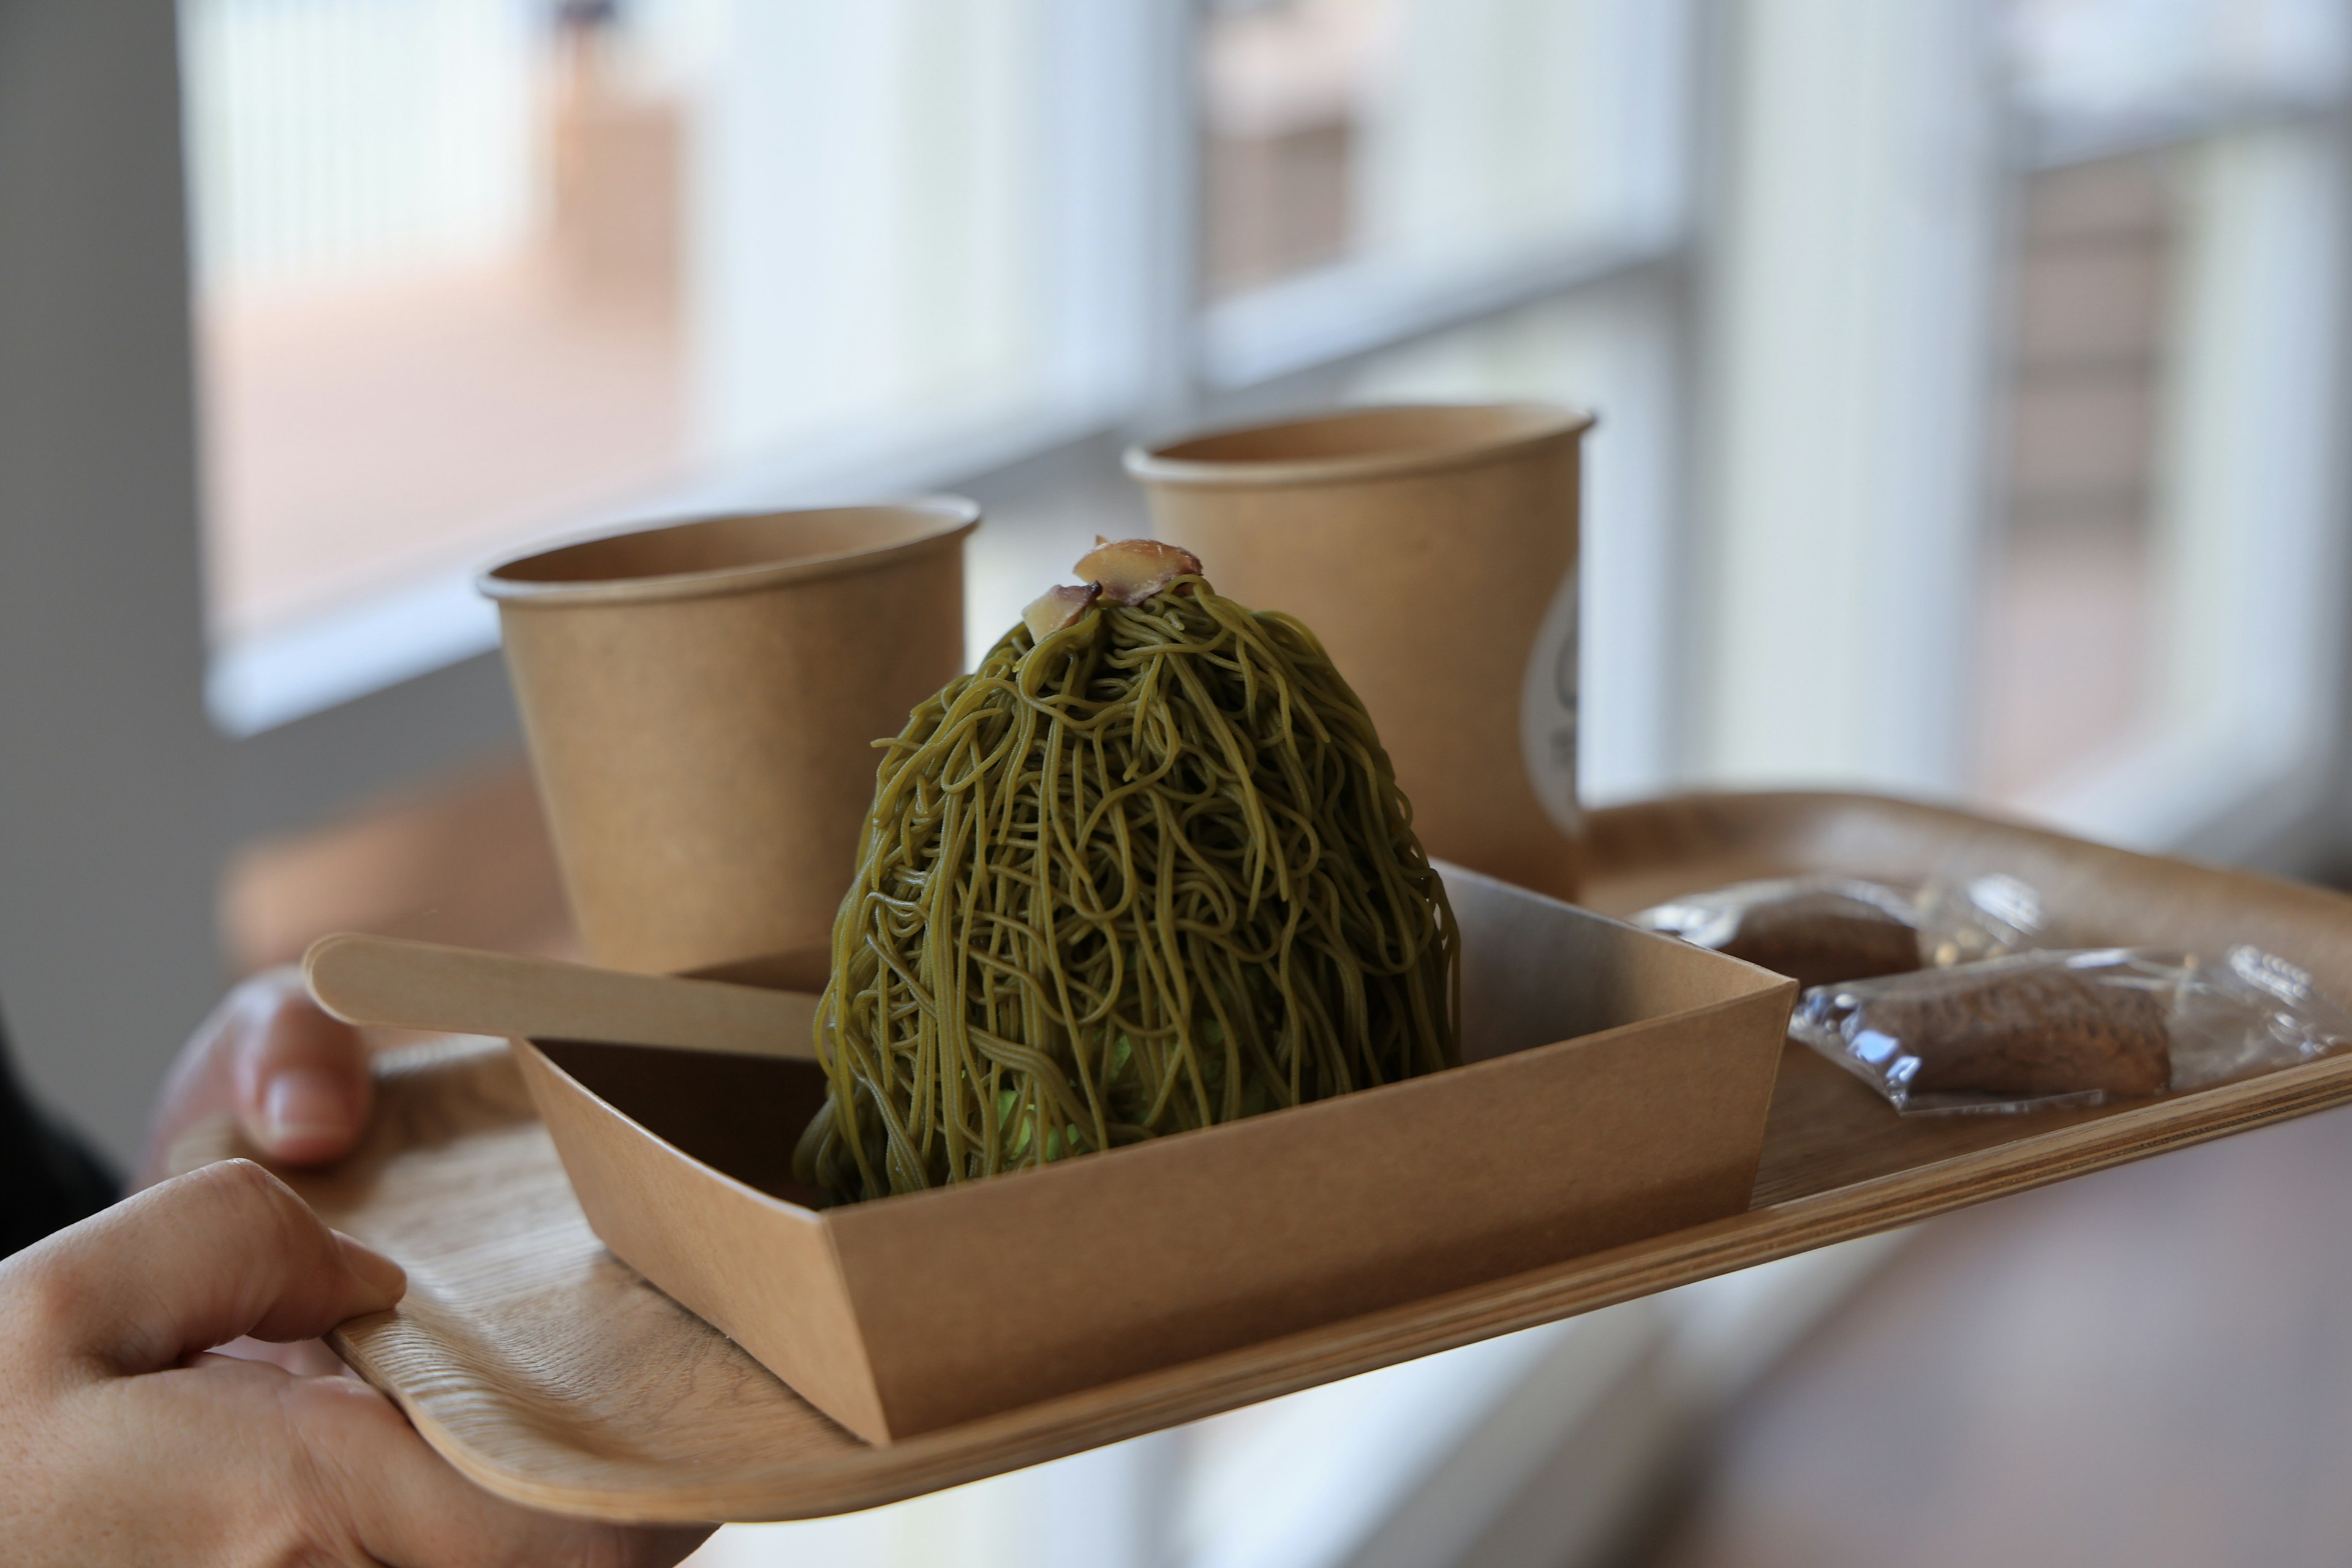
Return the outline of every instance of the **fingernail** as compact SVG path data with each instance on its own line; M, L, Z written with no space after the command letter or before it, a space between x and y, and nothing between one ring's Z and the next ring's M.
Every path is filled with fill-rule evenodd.
M348 1092L339 1077L319 1069L297 1068L278 1073L268 1085L262 1109L265 1131L276 1152L283 1152L282 1146L325 1139L339 1140L350 1136L354 1118Z
M397 1263L339 1231L334 1233L347 1268L363 1283L395 1300L404 1292L406 1279L404 1271Z

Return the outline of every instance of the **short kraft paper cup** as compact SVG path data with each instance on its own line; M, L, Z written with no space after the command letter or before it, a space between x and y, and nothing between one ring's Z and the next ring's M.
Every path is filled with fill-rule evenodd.
M826 943L847 886L879 759L872 742L900 732L911 710L962 670L963 539L979 522L978 505L957 497L900 503L710 517L577 543L508 562L483 574L478 586L499 605L509 668L572 906L591 959L608 967L658 973L709 970Z
M1255 608L1287 611L1315 631L1375 720L1429 853L1560 898L1575 895L1580 866L1574 775L1580 438L1593 420L1584 412L1541 405L1371 406L1309 418L1215 432L1126 454L1127 470L1145 487L1157 535L1195 552L1218 591Z

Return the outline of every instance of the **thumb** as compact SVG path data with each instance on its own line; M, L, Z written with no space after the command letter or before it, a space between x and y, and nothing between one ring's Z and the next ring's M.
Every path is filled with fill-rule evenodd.
M221 1112L232 1113L248 1143L276 1163L318 1164L347 1154L366 1128L373 1093L368 1053L358 1031L320 1010L308 994L299 972L283 967L254 976L236 987L196 1031L180 1055L155 1111L142 1182L158 1180L174 1145L194 1125Z
M285 1184L252 1163L229 1160L148 1189L22 1253L9 1267L31 1271L57 1350L120 1376L157 1371L244 1335L285 1342L316 1336L346 1318L391 1307L404 1290L404 1275L392 1261L329 1228Z
M272 1159L301 1164L321 1163L348 1152L367 1125L373 1092L368 1055L356 1029L326 1013L310 997L296 971L280 969L241 986L236 997L241 1026L233 1031L233 1077L236 1114L246 1135Z

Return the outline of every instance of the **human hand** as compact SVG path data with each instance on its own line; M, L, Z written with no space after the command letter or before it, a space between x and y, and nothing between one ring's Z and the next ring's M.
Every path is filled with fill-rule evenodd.
M232 1116L247 1146L269 1159L293 1166L326 1164L351 1152L365 1130L373 1104L373 1082L366 1048L357 1029L325 1013L309 995L299 970L289 965L253 975L233 989L188 1038L165 1079L133 1186L140 1189L165 1179L175 1143L201 1121L225 1113ZM217 1347L226 1354L263 1361L297 1373L322 1374L341 1372L343 1363L321 1342L270 1344L249 1339Z
M0 1538L25 1568L287 1563L479 1568L508 1564L664 1565L677 1563L707 1531L619 1530L525 1511L476 1488L438 1458L383 1395L348 1376L296 1377L276 1367L204 1352L242 1335L285 1341L314 1336L346 1318L391 1307L405 1287L398 1266L327 1227L292 1192L257 1165L233 1160L163 1183L0 1263Z
M236 985L191 1037L169 1074L152 1121L136 1184L143 1187L163 1178L173 1144L205 1117L229 1112L251 1148L289 1166L323 1164L348 1153L365 1129L373 1106L373 1084L366 1050L356 1029L325 1013L310 998L298 969L288 967L265 972Z

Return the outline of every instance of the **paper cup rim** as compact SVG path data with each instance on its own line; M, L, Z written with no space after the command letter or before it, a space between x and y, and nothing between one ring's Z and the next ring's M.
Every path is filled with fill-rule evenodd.
M1475 404L1391 404L1357 405L1271 422L1256 422L1193 432L1175 441L1153 446L1133 445L1124 454L1124 468L1132 478L1147 484L1207 488L1339 483L1474 465L1578 437L1597 422L1589 411L1534 401ZM1185 449L1246 435L1344 423L1365 416L1425 413L1439 416L1478 413L1518 417L1516 424L1501 419L1492 432L1461 439L1320 457L1230 459L1182 456Z
M979 526L982 510L977 502L959 496L931 496L842 505L718 511L667 518L531 551L483 570L474 580L478 592L505 606L551 607L646 602L736 594L860 572L955 542ZM510 576L520 568L615 540L740 519L806 517L858 512L928 515L933 523L915 535L872 547L695 570L608 578L553 579Z

